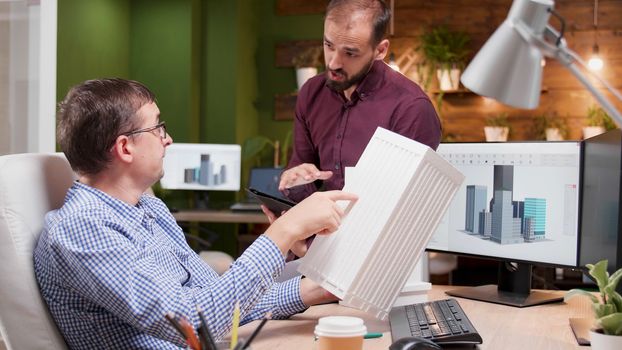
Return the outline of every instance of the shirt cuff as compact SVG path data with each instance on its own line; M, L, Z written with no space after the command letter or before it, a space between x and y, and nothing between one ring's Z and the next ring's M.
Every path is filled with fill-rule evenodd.
M272 284L276 277L280 276L283 270L285 264L285 260L280 250L273 241L264 235L260 235L252 245L247 248L240 258L242 260L249 260L257 269L261 276L263 281L268 281Z
M301 278L297 277L278 284L276 294L278 299L276 303L277 307L277 314L275 318L286 318L292 315L304 311L309 307L303 303L300 291L300 284Z

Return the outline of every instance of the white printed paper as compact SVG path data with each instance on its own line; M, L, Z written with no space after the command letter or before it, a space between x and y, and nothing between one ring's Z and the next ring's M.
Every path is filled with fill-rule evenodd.
M465 177L427 146L382 128L378 128L368 144L355 168L354 176L349 175L343 190L357 194L359 199L343 221L338 231L330 235L316 237L298 270L341 299L345 304L371 313L383 320L387 315L422 254L429 239L435 230L448 205Z

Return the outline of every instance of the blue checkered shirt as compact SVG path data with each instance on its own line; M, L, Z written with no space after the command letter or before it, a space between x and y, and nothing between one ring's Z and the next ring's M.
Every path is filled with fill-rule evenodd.
M232 314L236 301L240 301L242 324L262 317L270 310L273 318L285 318L306 308L299 295L300 279L296 278L283 283L275 283L275 278L283 271L284 259L276 245L267 237L261 236L236 260L224 275L219 276L193 252L186 242L183 233L162 201L149 195L143 195L135 207L88 186L77 182L69 190L62 208L46 215L44 228L34 252L35 273L43 296L68 345L73 349L172 349L185 348L185 342L164 319L167 312L183 315L197 327L200 323L196 310L197 305L202 308L211 329L217 338L223 338L231 329Z

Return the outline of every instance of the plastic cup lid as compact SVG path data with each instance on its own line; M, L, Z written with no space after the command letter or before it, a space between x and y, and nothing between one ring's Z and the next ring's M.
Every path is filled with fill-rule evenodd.
M331 316L320 318L315 328L315 336L338 337L349 337L362 336L366 334L367 330L362 319L357 317L343 316Z

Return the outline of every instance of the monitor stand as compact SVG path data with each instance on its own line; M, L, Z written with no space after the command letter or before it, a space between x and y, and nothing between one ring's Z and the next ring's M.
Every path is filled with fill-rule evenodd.
M564 297L557 294L538 291L531 291L531 281L532 267L530 264L503 262L499 262L498 285L488 285L473 287L467 287L446 291L448 295L518 307L524 307L562 301Z
M209 195L208 191L203 191L198 190L194 191L194 209L205 210L209 209Z

